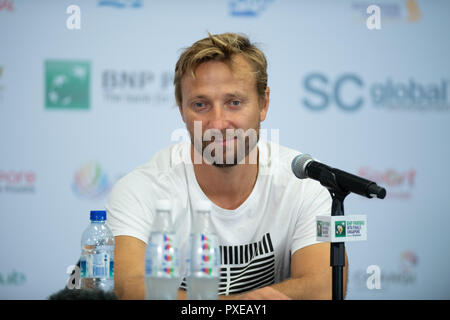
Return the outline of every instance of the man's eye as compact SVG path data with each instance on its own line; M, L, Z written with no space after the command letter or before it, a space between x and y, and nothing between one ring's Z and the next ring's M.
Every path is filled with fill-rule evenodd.
M200 108L204 107L204 103L202 102L195 102L194 105L195 108Z
M240 105L240 101L236 100L234 100L230 103L234 106L239 106Z

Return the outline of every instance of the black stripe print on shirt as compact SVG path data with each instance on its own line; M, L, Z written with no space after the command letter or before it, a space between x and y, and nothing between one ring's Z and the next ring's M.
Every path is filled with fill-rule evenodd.
M270 233L266 233L260 241L243 245L229 246L220 246L221 260L221 264L219 290L219 294L236 294L241 293L269 285L274 283L275 277L275 260L274 251L271 238ZM180 287L186 291L186 282L184 278Z

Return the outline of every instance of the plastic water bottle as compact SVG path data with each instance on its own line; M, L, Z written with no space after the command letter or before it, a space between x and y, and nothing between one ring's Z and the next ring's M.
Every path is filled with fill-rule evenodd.
M91 223L83 233L81 241L81 257L80 262L81 284L82 288L87 289L100 289L106 292L114 290L114 238L112 233L109 228L105 225L106 219L106 211L90 211L90 219Z
M179 266L178 245L175 232L172 224L171 215L171 204L169 200L161 200L157 202L155 222L153 230L151 233L146 252L146 268L145 272L146 292L146 298L149 300L173 300L177 299L177 294L180 283L179 274Z
M220 272L220 254L217 234L212 223L210 214L211 210L211 205L209 201L199 201L194 216L194 227L191 235L190 256L190 266L188 270L187 281L187 289L188 291L187 298L191 300L214 300L218 299L218 291Z

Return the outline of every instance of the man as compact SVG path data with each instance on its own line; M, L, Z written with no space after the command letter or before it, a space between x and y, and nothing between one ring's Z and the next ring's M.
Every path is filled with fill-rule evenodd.
M115 236L115 293L121 299L145 299L144 268L144 255L155 214L155 204L158 199L171 199L173 206L172 217L181 248L180 253L184 253L191 225L191 216L198 200L209 200L212 204L212 220L219 237L222 256L221 263L220 298L229 299L331 299L331 269L329 265L330 245L315 241L315 216L331 214L331 198L327 190L313 179L299 180L291 173L290 163L298 152L267 141L259 141L260 123L265 120L269 105L270 90L267 84L267 63L264 54L243 36L226 32L226 34L212 35L195 43L182 53L176 65L174 82L176 99L181 116L191 137L191 142L178 143L159 152L146 164L139 167L123 178L114 186L107 204L108 224ZM179 298L185 298L185 291L179 290ZM181 271L185 271L182 258Z

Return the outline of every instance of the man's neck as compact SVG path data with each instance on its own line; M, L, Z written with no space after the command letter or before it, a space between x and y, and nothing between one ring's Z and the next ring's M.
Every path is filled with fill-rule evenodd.
M250 153L257 152L257 164L249 164L249 156L251 159L251 154L247 155L243 163L227 167L219 167L205 163L203 159L201 164L194 164L194 152L197 152L192 144L191 147L191 157L193 164L195 176L200 187L207 197L218 206L225 209L233 210L239 207L250 195L256 182L258 174L259 152L256 146Z

